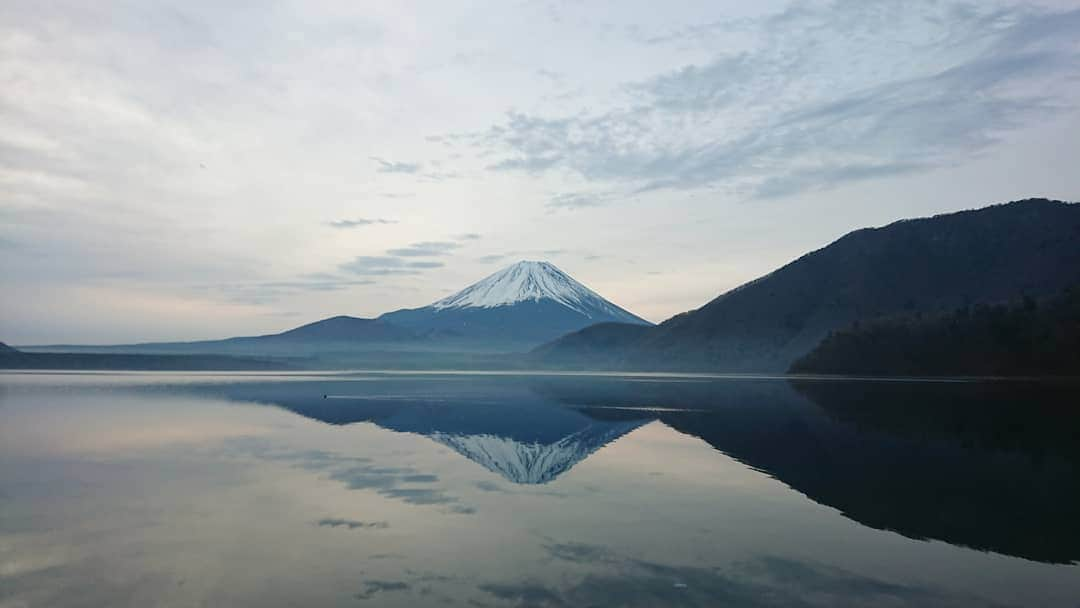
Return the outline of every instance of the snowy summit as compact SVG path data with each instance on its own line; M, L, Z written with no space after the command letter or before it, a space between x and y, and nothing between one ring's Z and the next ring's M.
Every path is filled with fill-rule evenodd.
M438 309L475 307L486 308L509 305L521 302L549 299L561 304L588 317L627 316L629 322L636 322L637 318L611 303L572 278L551 263L542 261L521 261L495 273L457 293L434 303L432 307Z
M521 261L501 270L454 294L423 308L397 311L382 316L381 320L424 332L434 332L442 336L457 336L464 339L516 343L520 346L532 347L596 323L609 322L644 324L648 322L607 300L583 285L549 262L541 261Z

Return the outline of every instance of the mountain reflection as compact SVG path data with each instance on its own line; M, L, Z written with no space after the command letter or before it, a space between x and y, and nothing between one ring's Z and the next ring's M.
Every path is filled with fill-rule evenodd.
M389 380L379 383L374 391L364 382L238 384L218 387L229 399L273 404L309 418L336 425L369 422L390 430L422 435L444 445L512 482L520 484L542 484L554 480L600 448L655 418L644 412L618 420L604 420L570 408L538 395L524 384L445 381L421 382Z
M891 530L914 539L929 539L1046 562L1065 563L1080 560L1080 521L1074 516L1080 493L1080 412L1075 407L1077 387L1021 383L915 383L851 381L785 381L757 379L672 382L646 378L546 377L384 378L374 382L280 382L228 384L200 388L234 400L272 404L332 425L369 422L390 430L424 435L517 484L549 483L599 449L646 423L658 420L680 432L700 438L718 450L868 527Z
M685 411L658 411L655 417L678 431L701 438L720 451L783 482L818 503L836 508L849 518L869 527L891 530L913 539L938 539L953 544L1046 562L1065 563L1080 560L1080 521L1075 517L1080 491L1080 417L1075 386L1026 383L903 383L893 382L737 380L702 384L592 383L573 386L550 382L538 388L547 396L606 420L621 415L612 405L631 407L660 404Z

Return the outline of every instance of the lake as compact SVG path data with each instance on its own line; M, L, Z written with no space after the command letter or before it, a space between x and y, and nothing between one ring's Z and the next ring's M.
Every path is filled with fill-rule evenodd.
M1080 393L1075 385L1023 382L916 382L695 376L387 373L289 374L1 373L0 378L0 606L322 606L1080 606Z

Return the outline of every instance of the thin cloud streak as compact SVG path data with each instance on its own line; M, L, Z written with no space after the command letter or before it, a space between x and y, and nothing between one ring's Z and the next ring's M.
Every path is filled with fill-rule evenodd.
M381 173L389 173L412 174L420 172L422 167L419 163L398 162L392 162L380 157L373 156L369 158L377 163L377 171Z
M375 225L385 225L398 223L397 220L392 220L380 218L357 218L351 219L333 220L327 223L328 226L340 229L347 229Z

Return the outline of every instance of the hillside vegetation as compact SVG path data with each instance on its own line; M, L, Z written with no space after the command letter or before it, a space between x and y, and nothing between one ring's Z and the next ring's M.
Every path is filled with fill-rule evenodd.
M858 324L832 334L810 353L794 363L790 370L794 373L848 374L1016 376L1064 375L1080 376L1080 288L1070 288L1061 296L1041 303L1030 297L1010 304L964 307L947 315L929 316L905 316Z

